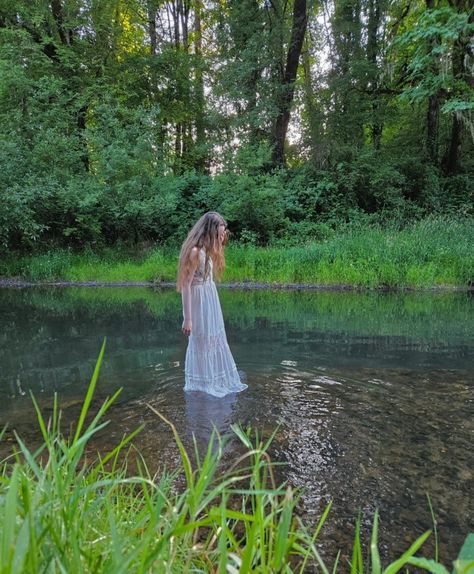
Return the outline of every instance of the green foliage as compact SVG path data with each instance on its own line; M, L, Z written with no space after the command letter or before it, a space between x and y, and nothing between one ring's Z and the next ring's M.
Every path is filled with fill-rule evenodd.
M74 248L154 242L177 247L195 220L206 210L220 210L229 221L234 238L249 245L300 244L308 240L324 240L349 223L403 226L428 215L472 214L473 197L472 126L472 88L470 84L468 44L473 25L464 3L427 10L425 3L418 0L407 11L397 3L373 3L366 0L355 5L345 1L336 3L326 30L319 24L320 6L308 5L308 31L305 41L304 68L299 71L295 89L296 106L291 111L291 168L274 169L273 150L276 117L286 90L281 81L292 30L292 2L229 2L225 8L190 1L185 24L171 22L158 33L154 49L150 44L150 15L155 10L155 23L166 21L163 2L148 2L149 15L139 0L121 3L7 1L0 9L0 252ZM439 98L439 157L426 157L426 105L431 96ZM441 171L441 157L453 142L461 157L452 162L457 173L446 178ZM451 136L453 117L463 120L459 143ZM326 69L321 68L320 50L323 45L332 46Z
M446 66L453 44L460 41L464 37L470 37L474 32L474 23L470 22L468 12L459 12L450 6L445 6L435 10L426 10L422 11L415 27L406 31L396 40L395 45L410 51L411 58L407 68L408 74L406 80L408 85L404 90L401 96L411 102L422 101L441 90L450 96L442 108L445 113L473 109L472 98L474 94L468 83L453 76L452 69ZM433 69L433 60L442 64ZM459 99L460 94L464 95L464 102Z
M225 174L214 179L214 197L219 198L219 210L224 213L231 224L236 233L254 233L259 244L266 244L280 232L285 225L284 212L279 202L282 192L281 181L277 176L265 175L258 176L242 175L238 177Z

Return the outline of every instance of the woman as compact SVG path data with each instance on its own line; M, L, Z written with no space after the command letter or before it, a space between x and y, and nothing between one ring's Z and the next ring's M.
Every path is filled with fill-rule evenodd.
M227 341L221 308L214 279L214 271L219 279L225 267L224 250L227 239L227 226L223 217L216 212L208 212L202 216L192 228L182 246L179 260L177 286L177 290L182 293L183 313L182 333L189 336L185 362L185 391L202 391L218 397L245 390L248 386L242 383Z

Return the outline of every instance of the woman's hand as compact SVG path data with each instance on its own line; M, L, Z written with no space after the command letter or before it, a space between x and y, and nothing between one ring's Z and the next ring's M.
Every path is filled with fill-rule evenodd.
M182 333L188 336L190 335L192 327L192 323L191 320L184 320L182 326Z

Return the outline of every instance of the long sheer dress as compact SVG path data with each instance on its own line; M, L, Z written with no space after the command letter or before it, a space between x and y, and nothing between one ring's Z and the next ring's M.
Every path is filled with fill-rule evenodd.
M227 341L222 312L216 286L213 279L212 260L209 259L209 273L205 278L205 251L201 248L199 256L199 264L195 272L191 285L191 315L192 327L185 358L185 391L202 391L218 397L245 390L247 385L242 383Z

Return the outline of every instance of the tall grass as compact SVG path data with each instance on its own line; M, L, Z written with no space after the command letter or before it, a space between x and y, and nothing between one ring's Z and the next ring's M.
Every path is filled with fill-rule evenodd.
M75 429L67 436L61 431L61 414L55 397L51 418L47 422L34 402L44 444L33 453L17 435L17 451L8 459L3 461L0 483L0 570L1 574L72 573L149 573L153 572L280 573L306 572L310 568L326 574L349 568L353 574L366 572L392 574L411 564L437 574L447 574L446 570L437 562L413 556L430 534L425 533L397 560L382 570L377 545L378 517L375 517L370 547L371 557L369 565L364 564L358 524L351 564L334 563L330 568L323 560L317 548L318 536L329 512L328 506L318 524L311 532L294 513L298 496L289 486L276 484L268 451L272 438L265 441L238 427L233 429L246 448L246 452L225 472L220 469L223 441L214 433L204 454L195 450L193 462L172 424L159 413L154 411L172 430L181 458L181 467L174 473L164 472L159 476L151 476L142 460L139 474L131 475L127 470L126 450L140 429L125 437L109 452L92 457L86 451L89 441L109 424L102 419L120 391L104 403L94 417L89 411L104 352L104 342ZM456 574L467 574L472 564L468 558L472 543L469 538L455 566ZM176 478L183 476L184 484L177 488Z
M300 247L260 249L235 248L229 251L227 280L243 280L250 278L257 281L289 283L343 284L364 287L429 287L441 285L467 285L474 277L474 222L452 222L440 220L425 220L413 224L402 230L374 227L352 229L319 243L309 243Z
M468 220L427 219L412 224L401 230L393 228L365 227L348 228L322 242L302 242L301 246L284 246L261 248L249 245L230 245L227 251L227 270L224 278L226 282L295 283L329 285L346 285L358 287L406 287L467 286L474 281L474 221ZM97 254L87 251L79 255L63 250L27 257L4 257L0 262L0 276L9 277L17 276L33 280L104 281L114 282L133 281L146 282L175 281L178 250L156 248L144 254L132 251L110 250Z

